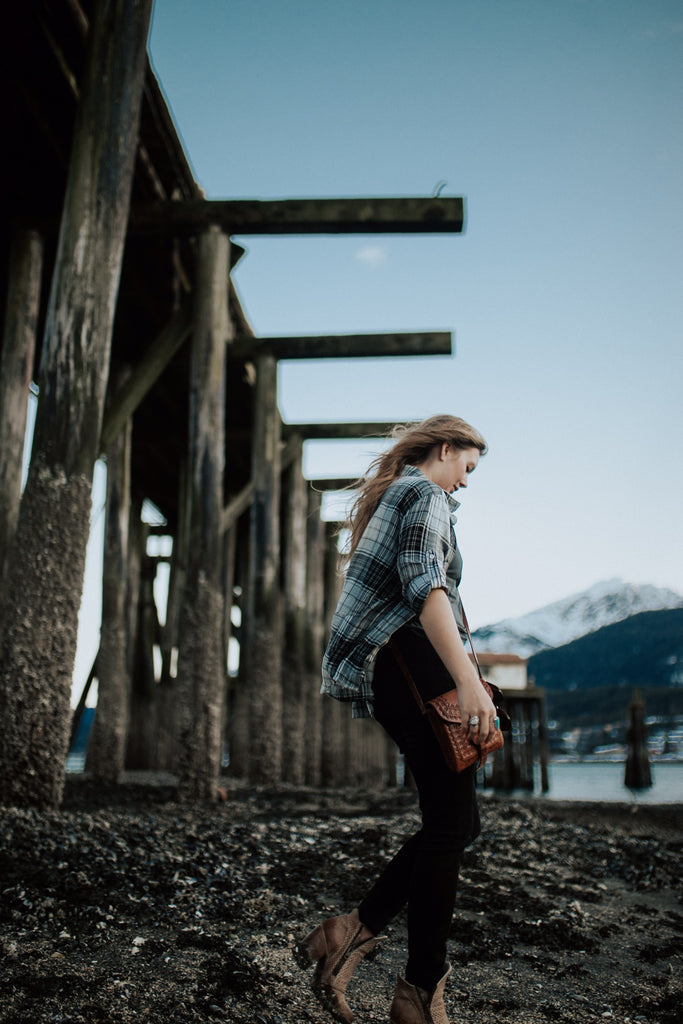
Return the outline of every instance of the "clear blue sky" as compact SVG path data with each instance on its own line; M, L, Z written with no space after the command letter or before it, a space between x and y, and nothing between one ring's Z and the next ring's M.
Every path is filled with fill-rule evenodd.
M280 408L286 421L407 420L447 410L470 419L486 436L491 450L472 478L459 515L459 540L465 557L463 595L473 626L515 616L614 576L683 590L683 400L683 6L679 0L230 0L156 0L150 53L197 179L210 198L430 194L445 180L444 194L465 196L469 220L464 235L240 239L249 251L234 274L241 297L257 335L449 329L456 335L455 357L281 364ZM305 466L308 475L361 475L374 452L368 443L308 445ZM96 507L86 611L96 616L101 583L96 562L103 517ZM78 688L97 648L97 628L85 621L75 676Z
M371 236L241 239L248 251L234 278L256 334L301 334L434 329L454 330L457 352L453 358L281 363L280 409L286 421L407 420L447 410L471 419L491 444L463 499L458 533L465 560L463 595L475 625L517 615L612 576L683 589L683 479L680 448L683 435L683 7L679 0L344 0L332 4L313 0L156 0L150 53L197 179L209 198L431 194L441 180L444 194L465 196L468 222L463 236ZM309 445L307 475L360 474L373 454L368 444Z

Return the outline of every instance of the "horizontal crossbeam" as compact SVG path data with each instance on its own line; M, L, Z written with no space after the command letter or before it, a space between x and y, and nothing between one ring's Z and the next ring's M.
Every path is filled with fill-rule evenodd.
M293 434L297 434L304 440L381 438L387 436L397 421L391 422L349 423L285 423L282 427L283 438L287 438Z
M414 233L458 233L462 231L464 220L464 200L460 197L388 197L384 198L336 198L268 200L187 200L160 202L134 207L131 211L129 230L135 232L159 231L173 233L196 233L211 225L218 225L231 235L355 234Z
M228 357L232 359L250 359L262 354L272 355L277 359L351 358L366 357L451 355L452 351L452 336L450 332L405 333L284 337L238 338L228 346Z

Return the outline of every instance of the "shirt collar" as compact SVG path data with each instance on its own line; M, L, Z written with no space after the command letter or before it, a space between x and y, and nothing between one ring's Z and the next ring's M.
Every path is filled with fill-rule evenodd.
M449 514L452 522L457 522L456 513L461 504L451 493L444 491L449 505ZM404 469L402 475L405 476L421 476L426 478L424 473L417 466L407 465Z

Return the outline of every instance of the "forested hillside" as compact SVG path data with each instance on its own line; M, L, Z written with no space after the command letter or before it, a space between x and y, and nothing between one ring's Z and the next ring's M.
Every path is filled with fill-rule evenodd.
M666 718L683 714L683 608L642 613L601 629L564 646L540 652L529 659L528 670L536 685L547 690L548 718L562 721L567 727L625 721L629 704L636 690L640 691L646 703L646 714Z
M592 689L606 686L637 687L643 689L666 687L683 687L683 608L642 613L601 629L563 646L540 652L529 659L528 671L538 686L554 690Z

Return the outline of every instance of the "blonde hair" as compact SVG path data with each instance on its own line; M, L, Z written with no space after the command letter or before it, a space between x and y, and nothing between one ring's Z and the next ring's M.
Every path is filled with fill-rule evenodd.
M425 461L435 445L446 443L458 450L476 448L482 455L486 454L487 445L481 434L466 422L458 417L445 414L431 417L423 422L394 427L389 436L395 439L395 444L372 462L365 477L354 486L358 492L344 527L351 533L348 557L353 554L368 524L390 484L400 476L407 465L419 465Z

